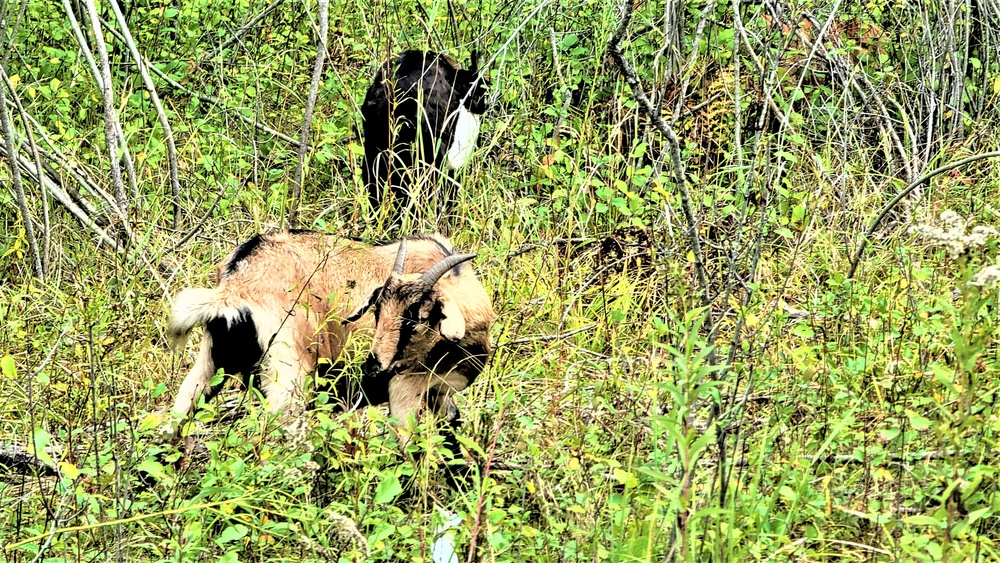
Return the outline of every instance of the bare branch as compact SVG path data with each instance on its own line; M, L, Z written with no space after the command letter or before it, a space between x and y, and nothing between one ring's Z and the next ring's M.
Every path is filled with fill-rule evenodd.
M44 272L41 257L35 236L30 210L27 203L18 165L13 155L17 154L14 142L14 133L7 106L5 87L0 83L0 131L3 135L5 141L7 154L11 156L9 160L12 177L12 181L22 215L29 251L33 261L34 276L40 280L44 280ZM0 73L6 78L6 72L0 66Z
M164 132L166 144L173 205L173 226L176 230L179 224L180 208L180 190L177 153L172 130L154 84L147 70L140 53L129 30L126 19L116 1L112 1L110 4L114 12L126 44L138 70Z
M104 126L113 188L118 209L122 216L124 223L128 224L128 202L124 187L119 158L119 130L115 125L117 121L117 115L115 110L109 58L100 27L99 18L94 0L83 0L87 10L95 40L100 66L100 87L104 103L105 121Z
M621 46L621 42L626 32L632 16L632 3L627 0L622 2L619 26L608 44L608 49L632 91L634 97L656 128L663 134L669 145L671 159L674 170L674 181L680 193L683 211L687 222L689 243L695 259L695 268L699 282L702 304L707 305L711 303L710 291L698 227L698 220L693 210L690 194L687 187L685 173L680 152L679 141L671 126L665 122L646 95L635 71L625 58Z
M226 107L218 98L191 90L176 81L145 58L143 58L146 67L173 88L200 101L218 108L248 125L261 130L294 147L299 147L299 141L272 128L265 124L256 121L243 115L241 112L232 110ZM125 41L120 33L106 22L102 20L102 26L119 40Z
M89 216L87 212L80 208L61 186L47 175L34 179L58 201L86 227L93 232L104 242L120 253L124 252L124 248L109 235ZM19 154L9 155L12 162L27 172L31 172L30 162L24 157ZM0 144L0 153L6 153L4 147Z
M100 86L103 82L102 75L85 35L76 18L75 12L69 0L63 0L63 6L72 30L82 53L87 61L95 81ZM137 186L135 182L135 174L131 162L131 158L127 145L122 145L125 164L134 193L138 192ZM109 203L112 208L121 213L114 199L94 182L80 183L94 189L93 193L101 196ZM116 115L115 124L119 136L124 137L123 131ZM123 224L127 224L125 216L121 214ZM58 153L54 145L50 142L50 146ZM44 135L44 130L39 126L39 131Z
M280 6L285 0L273 0L273 2L267 6L258 14L252 18L231 36L220 44L211 54L201 60L196 66L201 66L207 61L212 61L221 54L223 50L240 39L245 34L252 29L264 18Z
M889 202L883 207L863 236L857 251L851 261L846 278L852 278L860 262L868 241L890 210L915 189L937 175L979 160L1000 157L1000 151L993 151L968 157L933 170L925 174L904 188Z
M17 110L26 134L26 139L33 158L37 175L41 176L43 165L40 158L40 150L36 143L32 129L32 123L22 104L15 88L0 64L0 74L10 93L12 102ZM51 243L51 227L49 205L49 199L44 188L41 192L42 211L43 215L42 226L42 271L47 272L49 268L49 263Z
M2 59L0 59L0 66L6 68L11 54L16 51L15 44L17 32L23 19L28 4L28 0L21 0L20 4L20 8L16 19L9 29L5 29L7 25L6 2L0 3L0 44L7 42Z
M318 51L315 63L309 94L305 109L298 150L298 160L294 176L292 180L292 192L288 219L288 223L291 228L297 228L299 202L301 195L301 187L304 180L305 170L305 162L308 154L309 144L309 137L314 109L318 93L319 84L321 79L327 50L327 41L329 26L329 0L319 0L318 4L319 10Z

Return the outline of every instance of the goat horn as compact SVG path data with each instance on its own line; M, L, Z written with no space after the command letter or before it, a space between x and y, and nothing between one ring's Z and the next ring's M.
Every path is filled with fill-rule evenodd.
M451 269L460 264L476 257L476 254L455 254L446 257L427 270L418 280L428 286L426 287L432 287Z
M406 253L406 240L405 238L400 241L392 272L395 274L399 275L403 274L404 264Z

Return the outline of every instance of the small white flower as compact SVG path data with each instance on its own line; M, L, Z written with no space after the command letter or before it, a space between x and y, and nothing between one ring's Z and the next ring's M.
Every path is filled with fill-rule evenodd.
M1000 266L996 265L990 265L977 272L968 283L968 285L972 286L985 288L995 286L1000 280Z
M972 228L970 232L966 233L967 228L971 220L966 220L951 210L945 210L940 215L940 221L943 226L934 226L927 224L921 224L912 226L909 231L923 239L931 246L943 247L948 251L950 258L955 259L966 251L986 245L989 239L998 237L998 231L992 227L979 225Z

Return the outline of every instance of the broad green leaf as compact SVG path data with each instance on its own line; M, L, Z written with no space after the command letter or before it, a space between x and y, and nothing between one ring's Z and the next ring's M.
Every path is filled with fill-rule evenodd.
M13 356L7 355L0 358L0 370L5 378L15 378L17 374L16 365L15 365Z
M219 546L239 540L247 535L248 531L247 526L240 524L235 524L226 528L215 541Z
M384 504L392 501L403 491L397 475L390 475L385 477L376 489L374 501L377 504Z

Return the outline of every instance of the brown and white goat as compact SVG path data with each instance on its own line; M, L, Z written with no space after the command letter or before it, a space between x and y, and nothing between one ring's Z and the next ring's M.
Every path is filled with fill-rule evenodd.
M186 289L177 295L166 335L175 349L180 349L195 326L206 327L199 357L178 391L172 411L187 416L203 394L209 399L220 390L210 384L217 370L243 375L245 381L256 374L271 410L293 420L304 407L303 387L308 373L320 367L321 357L336 362L351 332L357 328L375 326L371 354L364 364L360 395L345 396L349 387L335 384L335 391L344 402L357 404L389 402L391 415L402 421L417 415L426 403L438 415L454 410L450 396L468 386L483 369L490 350L489 331L494 315L490 300L472 268L464 263L475 255L454 253L449 241L437 235L414 237L397 242L373 246L348 239L309 232L293 231L258 235L237 248L219 266L217 287L210 289ZM372 320L364 314L373 310Z

